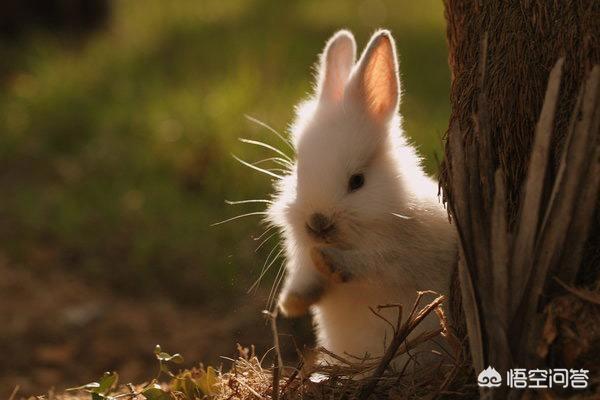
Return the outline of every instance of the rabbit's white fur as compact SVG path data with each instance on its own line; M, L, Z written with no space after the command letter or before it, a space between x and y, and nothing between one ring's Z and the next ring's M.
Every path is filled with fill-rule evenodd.
M278 182L274 201L268 210L268 220L281 229L285 243L287 277L279 298L280 308L288 315L300 314L303 306L310 307L316 327L319 344L338 354L348 353L356 356L381 355L392 334L388 324L374 315L368 308L391 303L403 303L406 317L419 290L433 290L443 294L448 294L452 265L456 257L456 236L437 195L437 184L424 174L414 149L408 145L401 130L401 119L398 112L400 91L394 42L389 32L382 29L374 34L359 61L355 63L355 40L349 31L340 31L329 40L321 57L316 95L299 106L292 132L297 160L290 173ZM330 218L335 227L335 233L325 239L316 238L308 232L307 223L312 214L318 212ZM334 265L347 281L331 283L316 267L310 252L316 250ZM364 174L364 186L354 192L348 189L349 178L356 173ZM416 332L436 328L438 323L435 316L429 316ZM382 311L393 313L387 316L394 320L395 310Z

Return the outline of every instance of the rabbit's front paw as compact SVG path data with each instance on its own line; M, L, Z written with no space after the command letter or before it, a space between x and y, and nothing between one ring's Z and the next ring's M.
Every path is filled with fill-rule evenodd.
M279 307L283 314L287 317L298 317L306 314L308 311L311 305L310 301L307 299L294 293L289 293L289 294L282 296L279 301Z
M281 293L278 303L279 308L286 317L298 317L307 314L310 307L318 302L323 292L323 288L316 286L302 293L293 291Z
M332 283L341 283L348 282L352 278L350 273L349 273L335 264L332 259L319 248L313 247L310 252L311 258L316 268L326 279L328 281Z

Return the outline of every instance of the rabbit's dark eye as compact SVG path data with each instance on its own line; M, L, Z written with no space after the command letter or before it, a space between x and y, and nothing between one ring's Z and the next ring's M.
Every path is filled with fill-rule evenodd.
M365 181L364 175L362 173L360 174L355 174L351 176L349 180L348 187L349 192L351 192L355 191L359 189L364 185Z

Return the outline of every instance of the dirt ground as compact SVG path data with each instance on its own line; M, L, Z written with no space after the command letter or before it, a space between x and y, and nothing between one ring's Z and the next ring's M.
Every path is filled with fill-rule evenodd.
M165 298L140 299L91 286L62 271L46 271L43 276L0 262L0 398L7 398L18 384L20 397L45 393L52 388L59 390L96 380L105 370L118 371L121 383L132 382L139 383L152 377L156 371L156 361L153 355L154 346L159 343L165 351L181 353L185 359L184 368L199 364L228 367L229 362L220 356L236 356L236 343L256 345L258 355L270 349L272 341L270 328L261 314L264 303L260 296L245 295L230 301L220 301L219 308L210 304L181 306ZM310 322L306 319L292 321L280 321L279 328L287 360L294 363L296 349L311 343Z

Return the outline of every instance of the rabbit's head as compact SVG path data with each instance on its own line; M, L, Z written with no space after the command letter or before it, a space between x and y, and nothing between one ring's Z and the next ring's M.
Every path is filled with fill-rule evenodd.
M398 112L400 88L394 41L388 31L379 31L374 34L359 60L355 63L356 47L352 34L341 30L329 40L321 57L315 96L298 107L296 120L291 129L297 158L293 171L279 182L278 194L269 211L269 219L294 237L299 244L306 246L330 246L344 248L357 248L363 243L371 245L388 234L386 227L406 202L400 177L402 152L399 116ZM414 158L414 153L405 155Z

